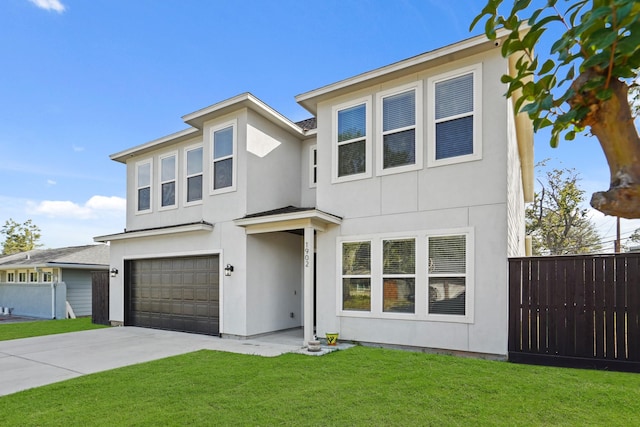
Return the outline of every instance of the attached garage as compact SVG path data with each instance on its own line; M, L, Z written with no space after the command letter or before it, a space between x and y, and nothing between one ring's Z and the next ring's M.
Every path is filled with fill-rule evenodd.
M189 332L212 335L219 335L219 294L220 268L218 255L204 256L129 260L125 262L125 325Z

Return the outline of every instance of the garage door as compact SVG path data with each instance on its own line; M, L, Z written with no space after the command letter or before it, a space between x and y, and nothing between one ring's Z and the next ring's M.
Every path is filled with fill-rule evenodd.
M128 325L197 333L213 335L219 335L219 260L217 255L211 256L132 260L126 263L127 287L125 306L125 324Z

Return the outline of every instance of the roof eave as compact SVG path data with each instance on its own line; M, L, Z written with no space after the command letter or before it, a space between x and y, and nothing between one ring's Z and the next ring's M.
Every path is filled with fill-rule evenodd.
M183 130L145 143L114 154L110 155L110 159L124 164L128 158L146 153L153 150L166 146L182 142L191 139L196 138L202 135L202 130L195 128L188 128Z

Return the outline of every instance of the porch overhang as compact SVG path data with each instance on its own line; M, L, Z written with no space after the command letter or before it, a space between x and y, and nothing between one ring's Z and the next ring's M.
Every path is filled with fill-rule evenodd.
M319 210L314 208L302 208L288 207L280 209L254 214L248 215L242 218L234 220L235 225L245 228L247 234L256 234L283 231L302 230L306 228L311 228L317 231L325 231L328 226L341 224L342 218Z

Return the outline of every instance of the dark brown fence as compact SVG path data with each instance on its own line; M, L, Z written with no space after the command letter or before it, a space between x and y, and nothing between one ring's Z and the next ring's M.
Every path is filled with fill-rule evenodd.
M627 253L612 255L516 258L509 259L509 360L514 362L640 372L640 253Z
M109 273L105 271L92 272L92 323L99 324L109 325Z

